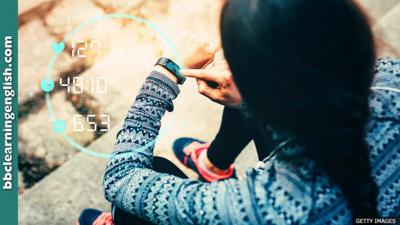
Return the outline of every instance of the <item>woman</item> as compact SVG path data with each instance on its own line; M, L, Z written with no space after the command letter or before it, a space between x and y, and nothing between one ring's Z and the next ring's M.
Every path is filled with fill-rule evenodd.
M382 60L377 65L377 77L373 81L375 52L372 33L366 18L358 7L350 0L307 0L263 1L231 0L226 3L221 16L221 36L226 58L246 107L246 111L254 120L267 145L273 146L272 154L263 160L265 165L248 172L245 180L229 179L208 183L186 179L153 170L153 148L163 114L174 109L172 101L179 95L176 77L164 68L157 66L147 79L128 114L123 127L118 134L115 148L104 178L105 197L117 207L136 217L158 224L352 224L356 218L400 215L400 165L399 135L400 131L399 104L400 94L394 91L399 87L400 66L398 60ZM219 87L215 90L205 84L209 77L186 70L186 74L199 78L199 85L202 93L217 101L224 96L213 91L220 91L228 87ZM190 58L194 65L204 60ZM369 96L372 108L369 110Z

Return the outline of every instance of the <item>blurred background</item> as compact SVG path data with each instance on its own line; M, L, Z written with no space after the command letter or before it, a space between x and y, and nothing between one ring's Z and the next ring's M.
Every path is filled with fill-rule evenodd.
M43 92L40 87L40 83L46 76L49 63L55 53L51 48L52 43L60 42L80 24L90 18L116 12L133 15L154 22L173 42L182 31L190 31L202 39L212 43L219 43L219 15L222 1L216 0L19 0L19 92L19 204L19 219L21 225L56 224L54 225L75 224L80 211L88 206L109 211L109 204L104 200L102 188L102 177L108 159L94 157L81 152L66 142L64 138L53 131ZM50 96L50 102L56 117L65 121L67 125L65 133L80 145L99 153L107 153L111 152L115 137L125 115L147 74L164 49L170 48L161 36L146 25L133 20L121 19L107 19L87 26L72 36L65 44L65 49L56 59L51 75L56 85ZM222 111L222 107L197 94L197 87L194 81L190 80L181 88L181 94L175 103L175 110L163 119L164 124L154 153L176 161L170 151L173 139L183 136L191 136L211 141L218 129ZM400 0L360 0L370 16L379 47L379 57L392 56L399 57L400 43ZM58 82L68 77L81 77L85 80L93 80L105 76L107 80L107 94L101 95L87 90L80 94L73 94ZM74 132L74 115L104 115L110 115L110 126L106 133L87 129L83 132ZM253 165L256 160L254 145L250 143L236 161L239 175L243 175L246 168ZM101 45L96 51L92 49L86 50L86 57L76 57L75 51L79 43L95 43L97 40ZM83 118L81 124L86 127L91 127ZM96 125L100 126L101 121L95 120Z

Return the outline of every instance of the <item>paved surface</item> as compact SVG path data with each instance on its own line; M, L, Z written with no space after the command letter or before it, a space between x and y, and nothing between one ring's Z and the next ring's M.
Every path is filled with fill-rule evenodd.
M48 63L53 53L50 48L52 42L59 41L75 27L88 18L114 12L128 13L148 19L163 28L172 39L182 30L188 30L211 42L218 42L218 29L219 1L211 0L112 0L19 0L19 34L20 38L19 45L20 56L19 63L19 94L20 118L19 131L20 156L24 163L20 165L19 179L20 185L19 210L20 224L25 225L52 224L59 225L74 224L82 208L93 207L106 210L110 207L103 197L102 188L102 178L107 160L89 156L74 149L56 134L52 133L43 94L39 86L46 73ZM67 133L80 143L97 152L111 152L116 133L141 84L148 73L151 66L160 54L165 44L151 29L134 21L118 20L108 20L89 26L73 36L72 40L85 40L98 39L102 41L102 52L99 58L77 59L70 56L72 41L67 41L65 50L58 58L52 77L56 82L61 77L72 75L88 79L101 76L111 77L108 84L108 94L104 96L94 95L89 90L80 95L69 95L65 89L57 87L50 97L57 117L67 120ZM167 114L163 121L162 133L156 145L155 154L168 158L181 166L170 152L173 139L184 136L194 136L210 142L218 130L221 117L222 107L213 103L197 93L197 88L194 81L189 80L181 90L181 96L176 100L174 113ZM375 31L383 44L381 55L399 55L400 41L400 0L361 0L367 7L374 20ZM98 115L105 113L111 114L111 130L101 136L88 132L77 135L71 131L72 115L83 112ZM256 158L254 144L250 143L235 162L240 176L244 176L245 169L254 165ZM184 170L189 176L196 177L190 171Z

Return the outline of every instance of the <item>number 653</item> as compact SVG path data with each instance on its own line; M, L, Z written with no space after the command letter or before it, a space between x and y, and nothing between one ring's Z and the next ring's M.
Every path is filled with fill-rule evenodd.
M109 131L110 127L110 115L106 114L101 114L99 115L100 119L96 119L96 115L92 114L89 114L85 116L78 114L73 116L73 131L76 132L81 132L85 131L84 121L84 117L86 117L86 121L89 126L89 128L87 128L87 131L91 131L96 132L96 131L105 132ZM95 121L99 121L98 123Z

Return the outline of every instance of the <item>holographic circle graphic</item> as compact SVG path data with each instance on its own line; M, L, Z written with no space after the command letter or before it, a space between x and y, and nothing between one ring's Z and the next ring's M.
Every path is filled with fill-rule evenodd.
M92 156L102 158L107 158L111 157L111 154L104 153L100 153L84 147L75 141L65 133L67 126L65 121L57 119L53 112L49 94L54 88L54 82L51 77L53 66L57 59L58 55L63 51L65 47L65 43L73 37L77 33L82 29L88 26L104 20L113 19L123 19L132 20L145 25L151 29L159 35L166 43L171 50L172 54L176 57L178 65L181 65L181 57L176 47L167 35L155 24L143 18L128 14L120 13L112 13L91 18L87 19L66 35L62 41L58 43L52 43L51 47L54 53L48 65L46 78L41 82L41 87L45 94L46 103L49 115L51 120L53 124L53 131L63 136L64 139L71 145L81 151ZM156 139L140 148L134 150L141 151L155 144ZM166 131L167 129L163 130Z
M43 79L41 83L41 88L44 92L48 93L52 91L54 89L55 85L54 81L50 79Z
M53 124L53 128L54 132L61 134L65 132L67 126L65 121L64 120L60 120L58 119L54 121Z

